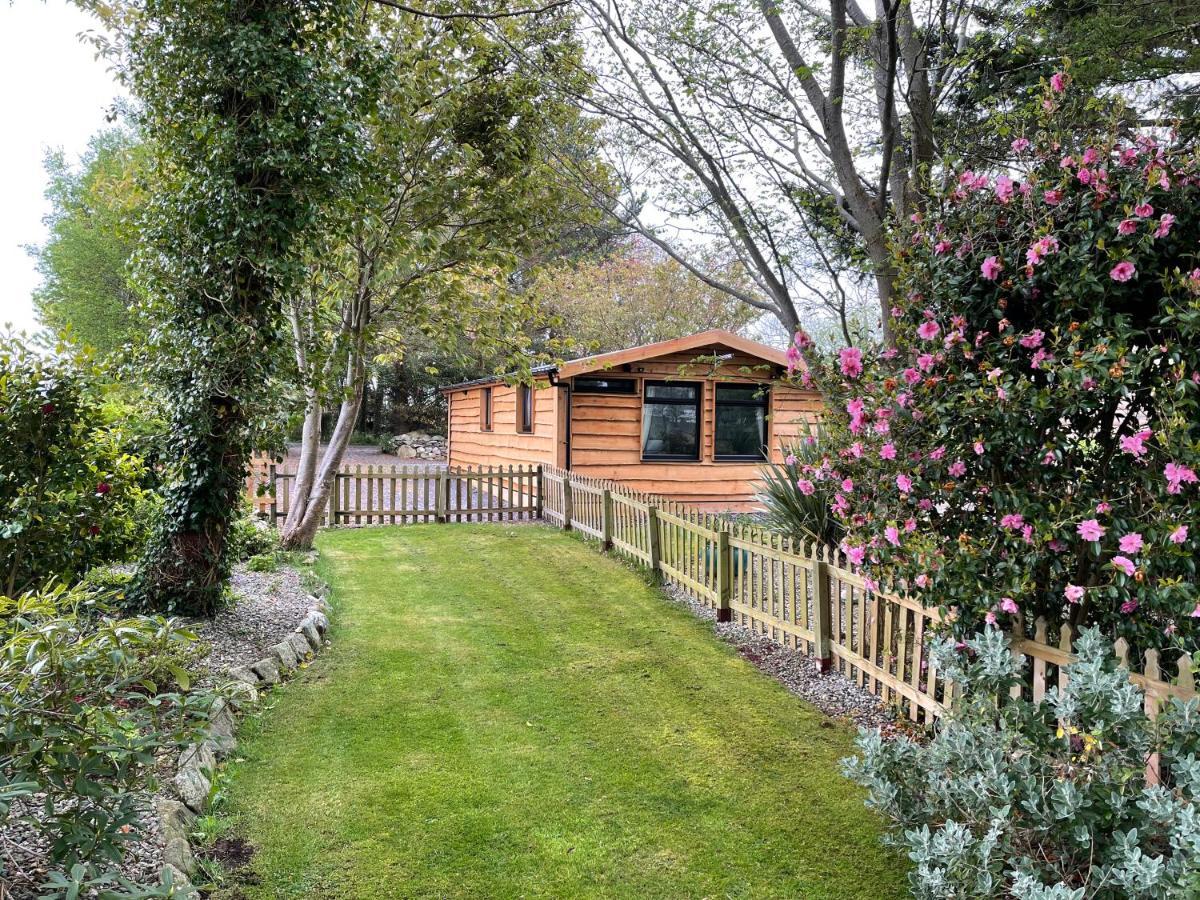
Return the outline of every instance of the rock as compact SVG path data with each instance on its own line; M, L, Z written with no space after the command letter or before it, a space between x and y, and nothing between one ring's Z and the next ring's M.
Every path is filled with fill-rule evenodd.
M412 459L417 457L417 451L411 447L406 445L399 445L394 452L398 459Z
M230 705L222 698L218 698L213 704L209 714L209 724L210 740L216 754L224 755L232 751L236 746L234 732L236 725Z
M164 797L156 797L154 801L155 809L161 823L164 835L168 837L174 834L188 835L191 824L196 820L196 815L181 802Z
M296 632L289 636L286 640L292 647L297 657L298 661L303 661L310 657L313 653L315 648L311 645L304 633Z
M198 813L203 812L207 804L211 788L211 781L197 765L181 766L174 777L174 784L184 804L190 809Z
M231 703L236 709L240 710L257 705L258 701L258 692L256 688L241 681L232 682L226 686L226 691Z
M190 767L196 767L203 773L210 774L215 770L216 760L213 747L207 740L198 744L191 744L180 754L178 766L180 770Z
M300 633L303 635L313 651L318 651L321 647L322 643L321 636L315 625L310 616L305 618L301 623L299 627Z
M176 893L172 896L184 898L186 900L200 900L200 894L192 885L186 873L174 865L168 863L163 867L171 873L172 883L176 889Z
M195 871L195 862L189 842L185 836L164 837L163 859L166 864L172 866L186 874Z
M329 621L326 615L320 610L311 610L304 621L311 621L320 635L324 636L329 627Z
M229 670L228 674L231 679L235 681L246 685L252 688L256 687L260 680L258 676L247 666L238 666Z
M257 674L263 684L272 685L277 684L280 680L280 669L279 664L274 657L268 657L251 664L250 668Z
M294 649L289 641L286 639L271 647L271 651L275 657L279 660L281 671L288 671L295 668L299 663Z

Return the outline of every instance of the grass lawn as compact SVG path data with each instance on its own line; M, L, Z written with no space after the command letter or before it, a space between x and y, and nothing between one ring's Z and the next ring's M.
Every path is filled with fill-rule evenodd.
M320 536L322 574L334 587L333 647L270 699L271 708L244 729L242 745L225 787L227 827L255 847L248 878L216 895L227 898L593 897L886 898L905 896L905 862L878 845L879 823L862 805L862 793L838 774L837 760L852 750L852 733L786 692L713 637L710 627L669 603L638 575L572 537L540 527L429 525L333 531Z

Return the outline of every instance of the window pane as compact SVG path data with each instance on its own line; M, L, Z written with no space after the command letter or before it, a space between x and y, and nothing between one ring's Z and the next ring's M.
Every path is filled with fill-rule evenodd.
M717 385L717 402L733 402L766 403L767 391L764 386L752 385Z
M760 458L764 457L765 431L765 409L761 406L737 405L717 406L716 417L716 428L714 452L717 457L751 457Z
M576 378L573 383L575 393L598 393L621 394L636 394L636 381L631 379Z
M697 384L646 384L646 399L679 400L694 402L697 398Z
M692 459L698 459L697 409L696 405L646 403L643 418L643 452L645 456L668 456Z

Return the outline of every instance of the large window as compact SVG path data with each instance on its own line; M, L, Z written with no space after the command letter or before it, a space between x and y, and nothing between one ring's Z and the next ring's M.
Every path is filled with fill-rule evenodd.
M762 460L766 456L768 395L766 387L758 385L728 385L716 384L714 456L715 460Z
M520 384L517 391L518 403L518 427L521 432L530 433L534 430L534 391L529 385Z
M492 431L493 388L489 387L483 387L481 394L481 429L484 431Z
M573 381L573 390L578 394L624 394L631 395L636 393L636 380L627 378L608 378L590 377L586 378L578 377Z
M645 386L642 431L643 458L650 460L698 460L700 441L700 383L647 382Z

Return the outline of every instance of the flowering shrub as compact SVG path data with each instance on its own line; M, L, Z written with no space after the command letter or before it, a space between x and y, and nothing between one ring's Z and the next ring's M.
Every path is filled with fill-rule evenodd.
M91 565L123 558L145 537L145 492L138 483L145 471L141 460L123 451L120 428L103 424L98 375L86 356L61 345L37 354L23 339L0 335L0 490L0 593L14 596L56 578L71 583Z
M963 171L911 224L896 253L901 300L892 311L896 345L878 354L851 347L823 360L800 334L791 352L794 366L825 393L830 411L826 426L838 447L803 475L837 485L832 508L846 528L842 551L873 580L893 579L927 602L947 608L959 634L974 633L985 621L1007 626L1015 613L1097 625L1143 649L1176 641L1183 650L1195 649L1200 606L1196 582L1200 439L1200 168L1195 157L1160 145L1151 137L1114 135L1075 146L1047 132L1013 141L1013 165L996 175ZM1064 77L1047 90L1046 106L1053 115L1069 86Z
M906 848L915 865L909 876L913 895L919 898L1016 897L1025 900L1076 900L1142 898L1191 898L1200 894L1200 700L1175 701L1152 723L1143 713L1143 697L1115 662L1111 647L1094 629L1085 630L1077 643L1078 661L1070 666L1066 690L1052 689L1042 704L1008 698L1009 688L1021 684L1020 666L999 630L990 628L969 640L965 654L947 640L934 652L938 664L963 690L952 715L942 720L928 746L903 737L885 743L877 731L859 734L861 757L845 761L847 774L867 788L870 804L893 822L889 840ZM1152 751L1160 752L1161 784L1147 784L1145 762Z

